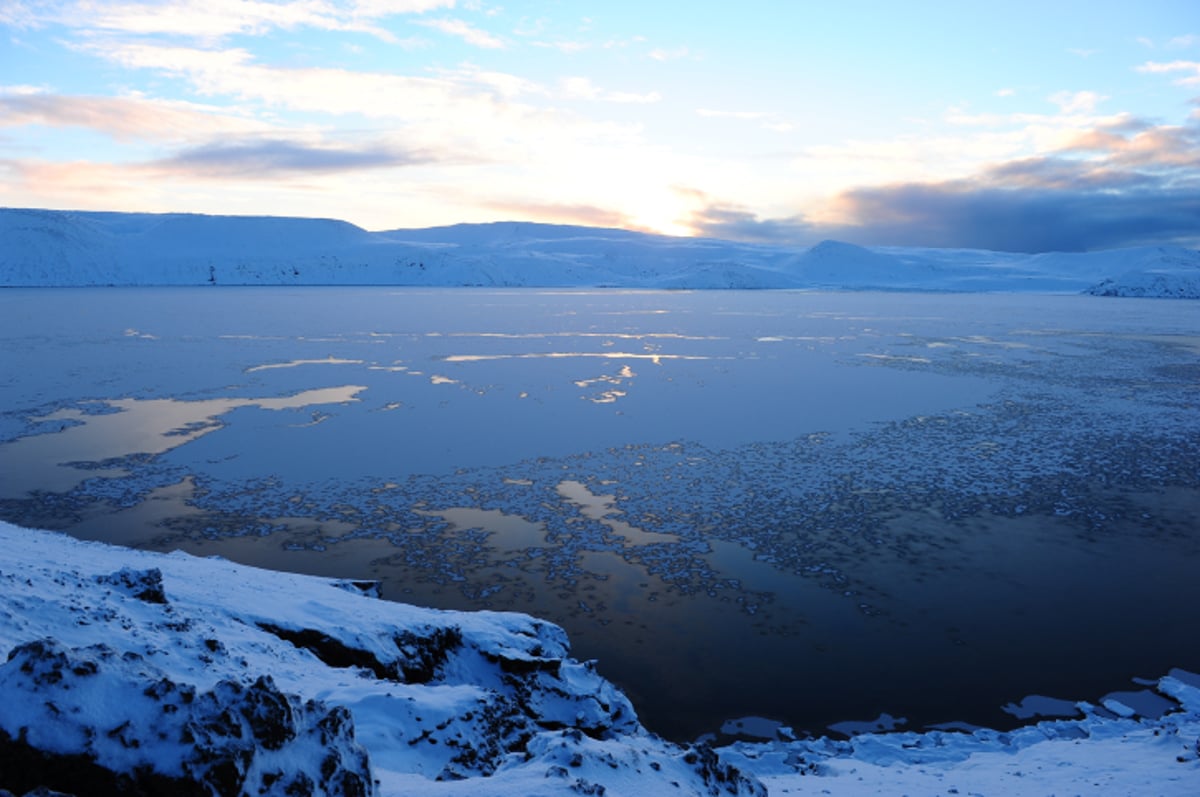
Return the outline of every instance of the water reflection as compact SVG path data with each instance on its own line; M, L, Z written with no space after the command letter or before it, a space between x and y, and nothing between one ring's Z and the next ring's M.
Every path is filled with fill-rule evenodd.
M541 548L547 545L545 525L528 520L518 515L508 514L498 510L485 510L468 507L454 507L440 510L413 510L419 516L440 518L449 523L452 531L474 529L481 530L491 536L490 543L498 552L520 552L532 548Z
M659 353L638 353L615 351L608 352L538 352L491 354L464 354L446 355L438 359L448 362L476 362L529 359L570 359L574 358L589 359L624 360L648 360L658 366L664 361L678 360L685 361L692 360L696 361L728 358L716 358L705 355L667 354Z
M132 470L120 460L136 455L147 457L163 454L222 428L221 418L235 409L246 407L277 411L357 401L365 386L350 385L307 390L289 396L242 399L232 398L187 401L171 399L138 399L128 398L90 402L86 409L68 407L30 419L36 425L67 422L61 430L46 434L33 434L0 444L0 498L20 498L33 491L66 492L76 488L86 480L99 477L114 478L130 475Z
M557 485L557 490L560 495L580 508L584 517L600 522L629 545L644 545L656 543L674 543L680 541L676 535L662 533L640 529L613 517L623 513L616 506L616 499L614 495L595 495L581 481L565 480Z
M276 363L270 363L251 367L246 369L247 374L261 371L285 368L293 368L308 365L363 365L363 360L337 358L331 356L320 359L299 359Z

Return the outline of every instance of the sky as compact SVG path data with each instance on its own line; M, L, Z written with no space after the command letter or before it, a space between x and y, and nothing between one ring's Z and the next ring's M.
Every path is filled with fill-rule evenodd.
M800 246L831 238L867 245L964 247L1016 251L1080 251L1149 244L1200 245L1200 4L1194 0L816 1L571 2L567 0L168 0L164 2L0 0L0 206L339 218L372 230L509 220L589 225Z

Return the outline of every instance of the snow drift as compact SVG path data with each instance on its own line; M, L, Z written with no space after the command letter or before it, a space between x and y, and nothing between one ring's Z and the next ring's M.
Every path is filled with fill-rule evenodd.
M0 209L0 286L133 285L351 285L671 288L675 289L880 289L884 290L1093 292L1108 295L1194 297L1200 284L1200 253L1178 247L1144 247L1078 254L1053 253L1032 255L980 251L858 246L827 240L807 250L709 239L679 238L620 230L513 222L371 232L337 220L315 219Z

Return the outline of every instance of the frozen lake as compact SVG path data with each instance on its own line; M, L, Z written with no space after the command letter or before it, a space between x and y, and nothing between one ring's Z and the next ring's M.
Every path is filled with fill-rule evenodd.
M530 612L565 626L579 658L591 658L629 693L648 727L673 738L692 738L736 717L762 715L808 731L888 713L916 727L951 721L1004 725L1003 706L1033 695L1089 700L1176 667L1200 669L1200 638L1194 632L1200 582L1200 314L1193 302L1060 296L770 292L680 292L345 288L187 288L179 289L6 289L0 298L0 518L152 550L180 549L280 569L381 580L387 598L446 608L485 608Z

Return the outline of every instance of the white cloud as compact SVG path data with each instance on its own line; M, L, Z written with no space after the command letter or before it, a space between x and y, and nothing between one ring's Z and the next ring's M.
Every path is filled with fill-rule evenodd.
M454 70L440 70L435 74L459 84L481 87L506 99L511 99L521 96L549 96L550 92L541 84L509 73L481 69L472 64L465 64Z
M6 2L0 3L0 24L18 29L36 27L37 23L37 16L24 2Z
M753 111L745 111L723 110L704 108L700 108L695 112L700 116L708 118L726 118L744 120L762 120L767 118L771 115L765 112Z
M1200 86L1200 62L1194 61L1177 60L1170 62L1148 62L1136 68L1137 72L1149 74L1167 74L1181 72L1186 74L1174 82L1178 85L1189 86Z
M302 115L303 123L318 129L338 116L359 116L365 121L354 126L388 130L389 145L407 151L425 152L445 164L481 162L523 164L560 156L563 161L588 157L587 152L600 144L621 148L642 146L637 127L590 119L530 101L548 102L563 94L516 76L470 67L418 77L380 72L360 72L331 68L286 68L258 63L247 51L219 50L139 44L89 46L92 53L127 67L155 70L190 82L197 93L219 100L226 98L238 101L240 111L274 119L284 112ZM580 78L571 88L586 98L611 102L652 101L657 95L637 95L603 90ZM570 170L560 167L558 179Z
M423 25L462 39L471 45L486 49L502 49L506 46L503 40L486 31L475 27L461 19L449 18L439 18L441 19L419 20L417 24Z
M11 96L30 95L40 94L46 91L45 87L21 84L15 84L11 85L0 85L0 97L7 95Z
M662 97L658 92L651 91L643 94L606 90L595 85L589 78L576 76L563 78L559 81L564 94L567 98L606 102L634 104L649 104L661 101Z
M422 13L443 8L452 8L456 5L455 0L356 0L349 5L350 11L353 15L371 18L379 18L395 15Z
M758 122L761 128L776 133L787 133L792 132L797 128L794 124L783 119L773 112L734 110L723 110L707 108L700 108L696 110L696 114L705 118L730 119L743 121Z
M1076 92L1060 91L1047 98L1052 104L1058 105L1062 114L1095 114L1096 106L1109 97L1090 91L1080 91Z
M660 48L652 49L649 53L650 58L662 62L686 58L691 55L690 50L686 47L678 47L670 49Z
M52 23L78 29L121 34L181 36L204 40L215 40L234 35L262 35L276 29L293 29L305 27L327 30L364 32L390 41L395 37L375 23L392 15L421 13L454 6L455 0L358 0L348 3L329 0L286 0L280 3L261 0L169 0L154 2L104 2L100 0L77 0L68 3L8 4L0 5L0 22L29 27Z
M594 45L588 42L573 40L560 40L550 41L532 40L528 43L532 46L547 49L553 49L565 54L570 55L591 49Z
M60 95L24 87L7 87L11 90L0 89L0 127L14 127L28 125L42 125L52 127L81 127L103 133L121 141L146 140L160 142L185 142L223 134L242 134L264 132L270 129L268 125L210 106L178 101L152 100L137 96L123 97L75 96Z

